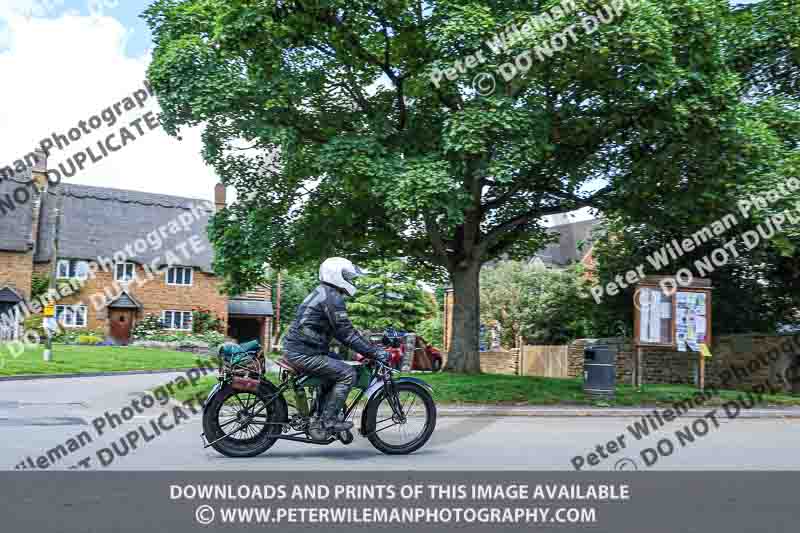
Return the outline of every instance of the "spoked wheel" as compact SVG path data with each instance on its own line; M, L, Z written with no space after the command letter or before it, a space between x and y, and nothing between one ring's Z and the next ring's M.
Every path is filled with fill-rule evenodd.
M206 440L219 452L229 457L252 457L264 452L276 442L275 436L281 435L282 429L281 423L287 421L287 410L285 400L280 396L275 397L276 389L263 383L256 392L240 392L227 385L213 397L205 411L203 419L203 427Z
M394 387L396 394L396 402L387 392L386 388L380 390L367 406L367 433L369 441L379 450L387 454L409 454L422 447L428 440L434 431L436 423L436 406L428 391L415 383L397 383ZM394 402L395 409L391 408Z

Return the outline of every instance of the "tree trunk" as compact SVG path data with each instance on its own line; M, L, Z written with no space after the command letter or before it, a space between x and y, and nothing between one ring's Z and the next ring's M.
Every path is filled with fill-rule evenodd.
M458 373L480 373L479 335L480 319L479 307L480 303L479 282L479 277L481 265L478 261L466 267L450 273L453 286L452 339L445 370Z

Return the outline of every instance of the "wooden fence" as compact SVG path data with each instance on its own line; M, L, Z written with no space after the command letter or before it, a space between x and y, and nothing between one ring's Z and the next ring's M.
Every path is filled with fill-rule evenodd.
M535 376L559 378L564 378L569 377L569 371L568 356L569 346L565 345L557 346L533 345L535 346L523 346L522 351L520 365L520 375L529 376Z

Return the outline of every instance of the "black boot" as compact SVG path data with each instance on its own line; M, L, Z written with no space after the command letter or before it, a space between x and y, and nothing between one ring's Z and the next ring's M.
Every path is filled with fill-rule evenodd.
M322 414L323 427L333 433L347 431L353 428L353 423L348 421L343 421L343 409L347 395L350 389L349 383L345 385L337 383L327 395Z
M323 427L327 430L332 433L337 433L345 431L352 429L354 425L352 422L339 420L340 419L334 419L332 420L327 420L323 421Z
M309 428L309 435L314 439L321 440L325 440L333 434L350 430L353 426L353 422L347 422L336 419L330 421L326 421L320 418L315 418Z

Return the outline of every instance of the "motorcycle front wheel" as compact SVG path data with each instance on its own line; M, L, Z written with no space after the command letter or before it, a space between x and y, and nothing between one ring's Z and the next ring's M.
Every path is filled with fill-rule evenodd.
M428 391L416 383L395 383L394 388L398 404L401 408L402 415L396 413L391 404L392 398L390 398L386 388L381 389L367 405L366 436L373 446L385 454L400 455L410 454L425 445L434 431L436 423L436 407L433 399Z
M272 384L263 382L255 392L244 392L235 390L228 384L217 392L206 407L203 418L203 428L205 437L215 450L228 457L251 457L261 454L274 445L282 431L282 423L287 421L287 406L285 401Z

